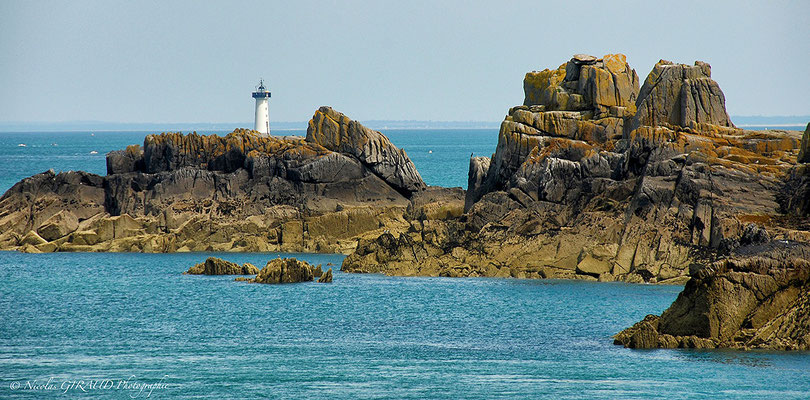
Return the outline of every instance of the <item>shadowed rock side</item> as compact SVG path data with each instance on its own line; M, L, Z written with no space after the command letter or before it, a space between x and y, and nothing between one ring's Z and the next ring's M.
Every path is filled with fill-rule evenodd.
M615 336L615 343L632 348L728 348L751 349L810 350L810 260L810 247L791 243L774 243L772 244L741 248L738 254L696 271L676 300L661 316L650 315L638 323ZM769 248L761 254L757 254L764 248Z
M781 207L781 211L791 216L789 222L793 224L797 229L810 230L810 196L810 156L810 124L809 122L803 135L801 145L801 150L799 154L799 164L791 170L785 183L777 197Z
M637 77L622 55L610 55L600 58L578 55L555 70L528 73L524 81L525 104L511 108L500 128L498 145L492 158L475 157L470 160L468 188L463 216L438 219L409 216L407 232L393 230L375 238L363 238L354 253L344 259L343 272L379 272L395 275L500 276L536 278L570 278L611 281L685 283L690 265L708 262L746 242L745 231L763 229L769 238L809 241L809 231L790 222L796 218L784 216L781 194L785 191L785 178L794 172L802 134L784 131L747 131L734 128L725 112L723 94L710 76L708 64L682 65L661 61L639 91Z
M237 130L225 136L171 133L146 136L143 147L135 145L107 155L108 176L99 176L83 172L43 173L22 180L0 197L0 249L33 252L71 251L132 251L155 252L193 251L294 251L349 252L364 235L375 237L387 230L405 230L408 225L403 216L412 198L425 188L411 161L381 134L367 129L328 108L321 108L310 123L309 139L297 137L262 137L252 131ZM338 115L341 122L336 134L324 120L326 115Z

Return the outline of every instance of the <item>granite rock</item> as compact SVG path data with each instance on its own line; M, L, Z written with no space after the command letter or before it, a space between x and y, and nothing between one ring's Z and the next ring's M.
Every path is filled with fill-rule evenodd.
M309 123L307 131L306 141L320 145L332 151L351 155L402 194L408 197L414 192L423 190L426 186L415 167L404 151L397 148L380 132L369 129L329 107L324 106L318 109Z
M696 270L676 300L660 317L652 315L615 336L615 343L632 348L673 348L677 347L799 350L810 350L810 246L778 242L770 244L740 248L737 253L708 267Z
M725 98L717 83L711 79L711 68L709 64L697 60L693 66L660 60L649 74L640 90L636 104L637 112L631 124L631 130L643 126L692 127L702 123L724 127L734 127L725 109Z

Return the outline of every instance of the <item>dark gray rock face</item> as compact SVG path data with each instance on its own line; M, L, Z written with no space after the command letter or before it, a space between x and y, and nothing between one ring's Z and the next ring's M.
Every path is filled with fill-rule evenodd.
M351 155L374 173L408 198L413 192L424 190L426 186L415 167L404 151L395 147L387 138L379 132L371 130L329 107L318 108L308 126L306 141L320 145L335 152Z
M644 126L693 127L697 124L702 123L726 127L734 127L725 109L725 98L717 83L711 79L711 68L709 64L698 61L692 66L661 60L656 65L645 81L639 93L636 104L637 112L631 124L632 129Z

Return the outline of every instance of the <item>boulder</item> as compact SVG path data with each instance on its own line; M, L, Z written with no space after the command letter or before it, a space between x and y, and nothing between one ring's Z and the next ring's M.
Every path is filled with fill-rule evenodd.
M318 279L317 283L332 283L333 277L332 269L330 268Z
M418 172L404 150L398 149L382 133L369 129L329 107L324 106L318 109L309 123L307 131L306 141L322 146L332 151L350 155L358 160L399 192L408 197L414 192L423 190L426 186Z
M636 73L627 63L624 54L609 54L599 59L593 56L577 54L571 60L554 70L535 71L527 73L524 79L524 106L541 106L541 108L529 110L533 112L558 111L590 111L596 120L608 116L611 107L616 107L613 112L619 112L619 116L630 115L635 111L635 104L639 90L639 79Z
M241 266L235 263L214 257L209 257L202 263L196 264L183 274L202 275L254 275L259 273L258 268L248 262Z
M75 214L69 211L62 210L49 218L37 228L37 233L44 239L48 241L52 241L63 237L77 230L79 226L79 221Z
M413 163L404 150L396 148L382 133L367 128L356 121L350 119L344 114L325 106L318 109L310 121L307 130L307 142L315 143L333 151L349 155L355 158L399 192L408 197L413 193L424 189L426 185Z
M278 258L268 262L266 266L259 272L255 279L256 283L276 284L289 283L308 282L314 280L313 270L313 266L305 261L300 261L294 258Z
M28 233L21 238L18 244L20 246L30 245L33 246L38 246L49 242L33 231L29 231Z
M139 145L130 145L124 150L119 150L113 151L107 154L106 159L107 173L108 175L129 173L143 170L143 151Z

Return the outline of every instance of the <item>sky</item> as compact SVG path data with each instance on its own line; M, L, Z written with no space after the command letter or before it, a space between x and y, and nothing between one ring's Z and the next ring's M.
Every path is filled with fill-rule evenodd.
M624 53L642 82L659 58L689 64L699 59L711 63L713 76L724 92L731 115L810 115L810 23L810 1L553 1L260 1L220 2L186 1L0 1L0 122L108 121L134 123L253 121L254 101L249 94L263 77L271 90L270 121L307 121L320 105L329 105L357 120L502 121L509 107L523 102L522 78L527 71L558 67L576 53L603 54Z

